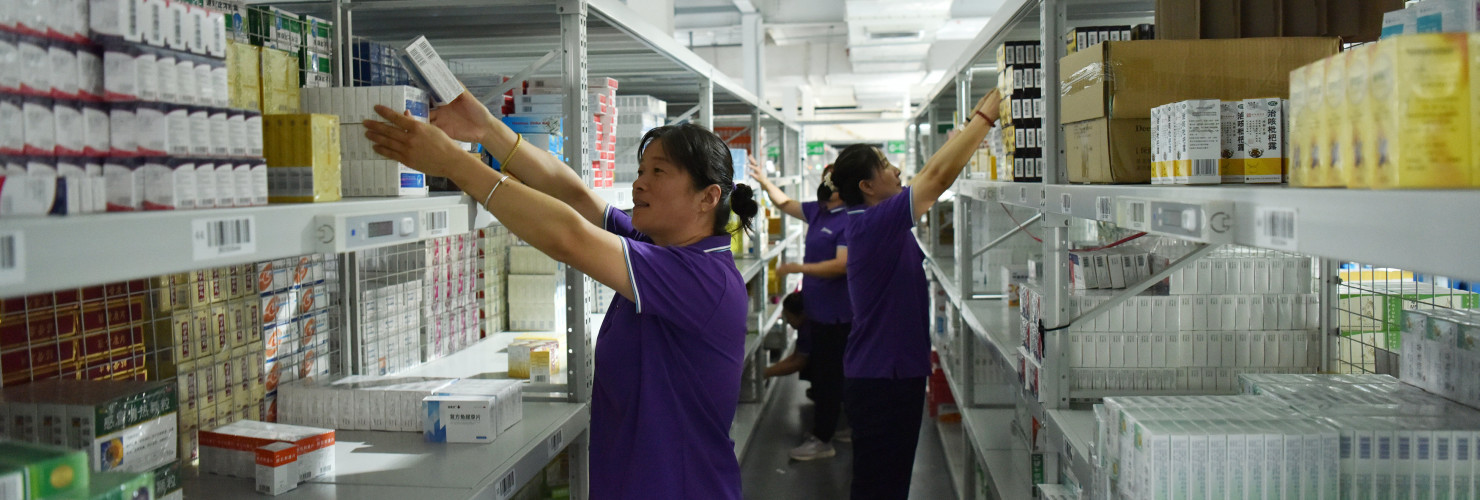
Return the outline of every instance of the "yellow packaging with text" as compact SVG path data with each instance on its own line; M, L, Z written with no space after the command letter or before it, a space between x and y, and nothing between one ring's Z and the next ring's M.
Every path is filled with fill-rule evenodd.
M227 41L227 62L230 107L261 111L262 75L262 48L244 43Z
M1351 119L1355 126L1354 149L1354 170L1350 173L1347 186L1351 188L1371 188L1374 180L1377 160L1379 131L1385 123L1379 114L1378 105L1372 98L1372 88L1374 61L1378 48L1377 44L1369 44L1354 49L1348 62L1349 100L1353 103Z
M1346 187L1350 181L1350 174L1355 168L1355 156L1353 152L1355 127L1352 121L1356 112L1351 106L1348 71L1351 57L1354 52L1347 51L1327 59L1324 99L1328 112L1327 134L1325 138L1324 150L1330 157L1325 161L1329 168L1323 184L1328 187Z
M1293 186L1304 186L1308 166L1309 148L1305 138L1310 135L1308 99L1306 95L1305 79L1312 65L1307 65L1291 72L1289 81L1290 111L1290 122L1288 182Z
M1471 99L1468 35L1461 33L1440 33L1395 37L1381 42L1374 63L1374 76L1371 89L1375 99L1389 99L1391 132L1385 145L1379 137L1377 188L1442 188L1469 187L1474 185L1471 150Z
M325 202L341 200L341 181L340 130L338 117L333 115L313 114L289 114L264 116L264 135L270 139L265 151L269 178L269 201L274 202Z
M1305 138L1308 158L1305 171L1304 185L1308 187L1320 187L1326 185L1325 177L1329 166L1324 162L1330 156L1323 152L1324 139L1328 133L1327 120L1329 114L1324 100L1326 61L1322 60L1308 66L1305 81L1307 108L1310 112L1308 124L1310 135Z
M1470 33L1468 47L1471 96L1471 176L1471 186L1480 186L1480 147L1475 144L1480 141L1480 33Z
M298 113L300 109L299 64L297 56L287 52L273 49L261 49L261 63L262 77L261 89L262 95L261 102L263 114L285 114Z

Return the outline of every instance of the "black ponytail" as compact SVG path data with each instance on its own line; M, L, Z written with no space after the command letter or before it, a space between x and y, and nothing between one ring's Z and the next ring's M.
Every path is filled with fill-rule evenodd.
M640 162L643 153L653 141L662 141L664 151L670 160L691 175L694 189L703 190L712 185L718 185L721 191L721 198L716 210L713 231L714 235L725 234L732 210L739 218L739 230L748 232L752 231L753 220L760 210L751 187L744 184L737 184L733 181L736 168L727 143L711 131L691 123L657 127L647 132L641 140L638 153Z
M753 232L753 221L759 211L759 204L754 198L754 191L752 187L746 184L736 184L730 198L730 209L740 218L737 230L748 233Z

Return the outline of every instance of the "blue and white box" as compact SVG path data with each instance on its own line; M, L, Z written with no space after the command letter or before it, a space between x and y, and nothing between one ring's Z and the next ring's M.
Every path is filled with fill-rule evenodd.
M490 442L497 438L500 431L496 411L496 396L428 396L423 399L424 417L424 435L427 442L470 443L481 443Z

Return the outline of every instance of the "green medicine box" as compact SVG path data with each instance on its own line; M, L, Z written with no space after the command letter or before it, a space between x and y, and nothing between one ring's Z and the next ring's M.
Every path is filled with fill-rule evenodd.
M11 441L0 441L0 472L0 478L9 481L16 481L15 471L20 471L22 499L39 500L86 493L90 478L86 454L81 451L73 451L51 446Z

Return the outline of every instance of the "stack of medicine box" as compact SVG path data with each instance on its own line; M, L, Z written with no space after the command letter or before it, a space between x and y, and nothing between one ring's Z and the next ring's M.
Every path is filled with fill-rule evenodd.
M564 350L562 344L563 336L551 334L531 334L518 336L508 346L508 373L511 378L522 379L529 379L535 382L550 383L561 371Z
M276 421L276 398L279 384L303 378L326 376L330 371L331 331L333 324L330 319L331 293L338 285L325 278L337 274L337 261L331 256L315 254L301 257L257 263L257 278L261 336L264 342L263 389L263 409L259 416L264 421Z
M1480 402L1480 384L1473 380L1473 370L1480 368L1480 315L1472 310L1448 309L1409 309L1402 312L1403 324L1400 351L1403 363L1402 377L1404 381L1427 391L1467 404L1474 405Z
M16 188L44 179L55 180L24 203L7 204L15 212L68 214L89 212L230 207L265 204L265 181L261 198L255 194L253 176L261 152L253 152L248 141L251 115L228 108L224 27L221 14L182 3L144 2L96 3L99 10L89 17L90 2L58 2L59 9L40 9L35 15L0 24L9 46L31 64L16 67L16 78L0 83L0 114L12 132L0 146L0 162ZM25 193L23 189L5 189L11 197ZM188 37L174 36L182 31L194 34Z
M350 70L350 82L354 87L369 86L404 86L411 85L410 74L402 65L397 56L397 50L390 45L374 42L359 40L353 43Z
M1290 183L1297 186L1390 189L1435 188L1467 188L1480 186L1480 155L1473 154L1473 146L1480 133L1480 120L1474 116L1480 108L1480 87L1475 86L1480 72L1480 33L1433 32L1392 36L1302 67L1291 72L1291 151Z
M281 401L280 423L347 430L398 431L414 432L423 430L422 400L449 384L451 379L366 375L354 375L331 381L304 380L284 385L280 395Z
M1081 49L1086 49L1103 42L1112 41L1125 41L1142 39L1137 37L1138 31L1130 25L1120 25L1118 26L1097 26L1077 27L1069 30L1065 35L1065 46L1067 54L1072 54Z
M89 379L141 380L148 375L144 356L147 346L149 327L144 295L149 287L148 280L135 280L0 300L0 342L8 346L29 346L29 348L10 349L0 357L0 380L7 386L65 375Z
M457 380L438 390L435 395L423 398L424 436L428 442L489 442L522 419L522 407L521 382L516 380L470 379Z
M392 374L419 364L421 360L421 341L423 322L421 313L422 305L423 283L421 279L413 279L399 283L383 283L373 279L360 288L361 299L358 305L359 333L355 338L358 343L354 354L359 373L374 375Z
M264 116L265 155L267 162L269 201L276 203L297 202L332 202L342 199L341 127L338 116L323 114L280 114Z
M249 264L157 277L153 279L153 306L157 339L153 350L162 352L162 360L157 374L162 378L174 376L179 390L180 457L187 460L195 459L195 432L241 419L260 417L264 392L262 373L265 357L259 320L261 305L255 291L256 266Z
M1407 34L1430 33L1463 33L1480 31L1480 11L1475 0L1427 0L1418 2L1408 2L1405 8L1385 13L1383 19L1382 38Z
M509 271L507 287L509 330L521 332L549 332L563 330L563 320L564 288L562 266L548 256L533 247L520 243L509 248Z
M565 158L563 127L564 121L560 114L544 114L542 115L512 115L501 117L502 122L513 131L523 137L524 142L529 143L529 147L534 147L548 152L563 161L569 161ZM496 169L502 169L501 162L505 159L500 157L491 157L490 164Z
M306 34L305 27L309 22L298 15L275 7L261 6L252 6L245 9L247 40L257 50L245 51L238 55L249 58L252 53L260 53L261 110L267 114L289 114L298 112L299 90L305 84L304 67L309 64L321 65L327 63L327 59L314 51L305 52ZM314 76L314 80L325 80L320 76ZM305 60L304 55L309 55L309 60Z
M249 420L244 420L210 431L202 431L201 436L200 471L204 473L245 478L257 478L258 449L278 443L286 443L295 446L297 477L299 482L333 474L335 469L335 431L331 429L309 427Z
M1431 283L1421 283L1413 281L1385 280L1383 275L1359 275L1343 281L1339 291L1337 309L1344 311L1362 311L1362 314L1342 314L1339 325L1342 336L1355 340L1370 349L1380 347L1392 352L1400 352L1403 328L1402 317L1405 307L1411 308L1417 302L1427 307L1459 309L1480 309L1480 294L1441 286ZM1360 279L1368 276L1379 279Z
M1152 184L1262 184L1283 182L1287 163L1286 140L1288 102L1281 98L1254 98L1236 101L1192 100L1173 103L1153 108L1151 114Z
M1006 145L1007 157L1000 168L1011 168L1011 176L999 176L1000 179L1022 182L1038 182L1043 176L1043 100L1042 51L1040 42L1007 42L998 47L998 60L1004 65L999 83L999 89L1003 97L1001 116L1009 120L1003 123L1004 141Z
M144 473L155 472L163 478L175 478L175 486L161 489L159 495L174 494L178 499L177 422L177 402L176 385L167 382L64 380L53 379L5 389L0 404L0 416L6 421L4 438L86 452L86 469L73 471L85 479L88 471ZM0 458L0 468L5 462L6 458Z
M506 330L508 317L507 310L507 296L508 258L509 248L513 238L504 225L496 224L478 230L478 289L477 296L480 314L481 337L486 337Z
M374 144L365 137L364 120L384 121L374 111L375 105L383 105L399 113L409 111L412 117L425 123L429 118L429 101L425 92L414 87L404 86L361 86L355 87L304 89L302 95L302 105L305 112L327 114L337 116L340 122L341 154L344 164L342 175L344 195L352 197L373 196L425 196L428 192L425 174L380 155L373 150Z
M1213 393L1234 391L1239 373L1309 373L1319 367L1318 318L1309 259L1296 256L1270 256L1237 249L1218 252L1176 272L1168 281L1165 294L1137 296L1068 328L1066 346L1071 371L1071 390L1097 394L1115 394L1198 390ZM1042 295L1034 286L1026 286L1021 301L1023 347L1019 354L1026 375L1023 382L1030 390L1036 387L1036 373L1046 350L1040 326ZM1099 287L1103 273L1091 281L1076 264L1076 288L1069 305L1072 311L1088 311L1116 293ZM1152 254L1152 271L1165 265L1166 257ZM1126 256L1104 252L1107 263Z
M427 265L423 281L425 299L422 306L422 322L425 327L421 340L424 347L423 360L437 359L460 351L476 343L479 337L477 294L477 242L473 232L454 235L424 241Z
M589 126L588 144L592 166L593 187L611 187L615 175L618 114L616 99L617 83L616 79L595 77L588 80L588 108L593 118ZM514 111L510 116L528 120L549 122L563 117L565 91L559 78L539 78L525 81L523 85L517 88L514 97ZM537 146L547 146L535 141ZM510 124L507 117L505 123Z
M635 96L617 96L616 103L618 114L618 128L615 135L617 140L615 182L630 183L635 181L639 165L638 150L641 138L652 129L666 124L667 116L667 103L651 96L639 95Z
M304 44L298 53L300 61L300 81L303 88L325 88L333 85L334 69L333 63L334 41L334 26L332 22L303 14L300 18L304 31Z

